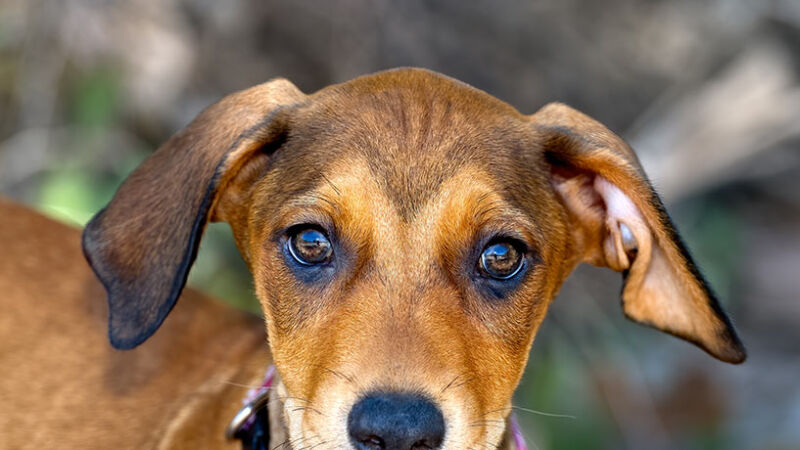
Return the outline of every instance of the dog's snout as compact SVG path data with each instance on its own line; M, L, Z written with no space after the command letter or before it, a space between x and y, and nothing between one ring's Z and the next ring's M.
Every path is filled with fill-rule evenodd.
M438 449L443 441L445 430L444 418L438 407L428 399L418 394L396 393L376 393L364 397L353 406L348 418L348 429L351 441L357 450L419 450Z

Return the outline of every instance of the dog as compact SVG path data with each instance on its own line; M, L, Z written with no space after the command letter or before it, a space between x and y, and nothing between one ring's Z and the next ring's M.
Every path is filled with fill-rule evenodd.
M530 115L454 79L424 69L396 69L368 75L306 95L282 78L228 96L210 107L141 164L83 230L84 255L107 293L109 339L115 349L137 349L119 354L98 346L97 326L88 326L86 317L98 315L99 306L76 300L101 296L100 288L77 263L77 247L33 262L27 274L13 267L39 250L16 249L3 263L15 274L1 289L19 293L2 329L35 328L22 340L37 356L14 359L20 390L48 368L51 415L37 417L23 393L11 398L17 419L56 439L79 436L92 446L100 442L131 448L241 448L241 444L222 440L222 430L241 404L243 384L268 390L268 422L262 435L244 448L422 449L523 448L511 423L511 396L522 375L535 334L563 280L583 261L623 273L622 306L626 317L691 342L723 362L742 363L747 355L735 329L691 258L631 148L602 124L562 103L551 103ZM257 332L250 322L191 292L163 331L156 332L178 302L205 227L210 220L227 222L252 275L266 324ZM53 306L34 319L28 307L34 292ZM65 405L81 405L80 426L67 426ZM3 426L24 445L28 427ZM65 323L46 324L62 313ZM253 404L243 417L253 422ZM272 363L276 375L262 373Z

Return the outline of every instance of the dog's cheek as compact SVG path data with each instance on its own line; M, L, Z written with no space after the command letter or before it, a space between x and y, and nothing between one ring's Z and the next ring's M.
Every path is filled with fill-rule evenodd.
M302 367L310 357L303 352L309 348L308 343L297 340L297 336L314 336L310 333L303 334L298 333L300 318L296 311L302 311L302 297L296 286L296 281L285 266L281 257L277 250L271 247L272 243L268 243L257 246L253 253L257 255L254 266L256 269L253 274L256 293L263 313L267 329L269 346L275 363L279 369L284 383L295 393L302 391L308 371L293 370L293 366Z

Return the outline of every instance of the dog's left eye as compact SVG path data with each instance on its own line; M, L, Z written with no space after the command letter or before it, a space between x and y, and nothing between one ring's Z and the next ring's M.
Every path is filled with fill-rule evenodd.
M313 265L322 264L330 260L333 251L331 243L327 236L321 231L315 228L307 227L309 228L302 228L290 234L288 248L291 255L298 263L305 265Z
M519 272L523 264L522 251L514 243L505 241L491 243L485 247L481 255L479 263L481 272L492 278L500 280L506 280L511 278Z

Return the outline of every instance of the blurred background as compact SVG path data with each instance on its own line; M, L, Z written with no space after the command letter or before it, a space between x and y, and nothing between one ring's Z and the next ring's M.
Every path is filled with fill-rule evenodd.
M442 72L485 90L529 114L553 99L566 102L603 122L633 145L700 265L737 324L751 357L742 367L714 361L697 348L624 319L619 306L620 276L591 267L582 267L567 281L537 339L515 405L531 410L572 416L566 419L522 410L516 412L534 449L800 449L800 88L800 3L796 0L681 0L666 2L643 0L429 0L390 1L239 0L1 0L0 5L0 193L79 226L108 201L117 185L138 163L203 108L225 94L282 75L307 92L369 72L399 66L421 66ZM234 246L226 225L211 225L190 279L192 285L245 309L257 311L250 278Z

